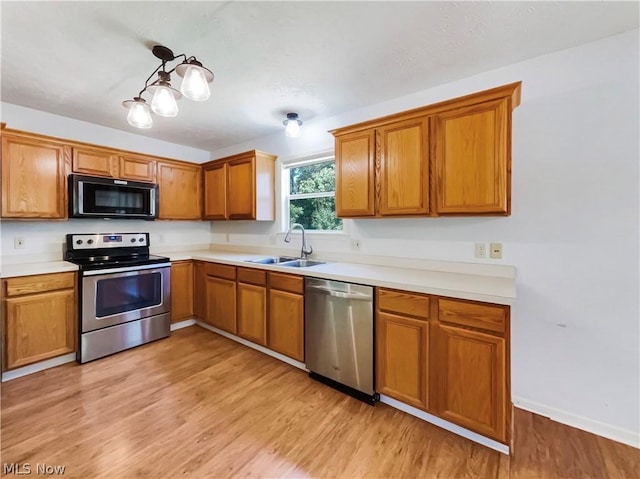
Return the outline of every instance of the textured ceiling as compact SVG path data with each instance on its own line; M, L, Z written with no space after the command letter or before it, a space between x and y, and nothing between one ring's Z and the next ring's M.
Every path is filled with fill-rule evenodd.
M0 2L1 28L2 101L46 111L205 150L218 149L281 130L286 112L296 111L305 122L390 99L546 53L574 46L638 27L638 2L203 2L5 2ZM139 130L129 126L121 102L136 95L159 62L149 51L154 44L164 44L175 52L195 56L216 74L209 102L179 101L180 112L176 118L155 117L152 130ZM179 78L174 74L174 86L179 87Z

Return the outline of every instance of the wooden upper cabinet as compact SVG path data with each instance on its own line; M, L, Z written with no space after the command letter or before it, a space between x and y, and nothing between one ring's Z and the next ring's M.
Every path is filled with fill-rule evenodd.
M380 185L380 198L377 210L380 216L409 215L425 215L429 213L429 149L428 118L420 117L408 120L400 121L381 127L377 131L380 155L379 181Z
M336 216L341 217L360 217L373 216L375 212L374 194L375 190L374 178L375 164L375 130L367 130L360 132L336 136L335 141L336 200Z
M506 98L438 113L434 117L434 141L433 146L436 181L436 213L441 214L502 214L506 215L510 213L510 174L511 170L510 151L510 112Z
M521 83L517 82L499 87L334 130L336 163L336 211L338 217L361 217L463 215L510 215L511 173L511 112L519 104Z
M203 165L205 189L205 210L204 219L254 220L271 221L275 220L275 161L277 157L257 150L247 152L217 160Z
M95 176L113 177L117 179L119 170L118 159L117 153L111 150L99 148L83 147L77 147L73 146L72 171L77 173Z
M230 219L254 219L256 214L256 207L255 162L252 155L247 157L231 161L228 165L228 213Z
M196 165L157 162L157 178L159 194L159 219L201 220L201 204L202 200L201 187L201 167Z
M2 218L37 218L58 219L67 218L67 199L66 176L70 171L71 149L68 145L26 134L12 135L5 129L2 134Z
M204 206L203 219L214 220L224 220L228 219L227 204L227 174L228 165L225 161L209 165L203 169L204 183Z
M119 155L119 177L125 179L136 181L149 182L155 182L156 178L156 161L148 157L137 155Z

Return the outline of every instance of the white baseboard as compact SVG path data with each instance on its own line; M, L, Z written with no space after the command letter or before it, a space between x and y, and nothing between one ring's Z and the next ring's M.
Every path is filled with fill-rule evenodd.
M2 374L2 382L11 380L34 373L57 366L67 363L72 362L76 360L76 353L70 353L65 355L43 361L6 372Z
M509 455L510 451L509 446L483 436L479 434L442 419L438 417L394 399L384 395L380 395L380 402L386 404L446 430L504 454Z
M194 319L189 319L179 322L175 323L171 323L170 330L173 331L187 327L191 326L196 324L198 322Z
M201 327L233 340L248 347L252 348L270 356L280 360L305 371L308 371L305 364L264 347L251 342L205 323L196 320L196 324Z
M614 426L558 409L533 401L518 397L514 397L513 402L514 406L519 408L548 418L554 421L586 431L636 448L640 448L640 434L636 432Z

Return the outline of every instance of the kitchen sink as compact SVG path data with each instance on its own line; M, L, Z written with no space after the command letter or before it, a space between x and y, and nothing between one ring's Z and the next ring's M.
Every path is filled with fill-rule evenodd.
M292 261L284 262L280 264L281 266L296 267L309 267L318 265L325 264L325 262L310 260L300 259L299 259Z
M266 257L262 258L247 260L244 261L246 262L264 264L277 264L281 263L294 261L299 258L293 257Z

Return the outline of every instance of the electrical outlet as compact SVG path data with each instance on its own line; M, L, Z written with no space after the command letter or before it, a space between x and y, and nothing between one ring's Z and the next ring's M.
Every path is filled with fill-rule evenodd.
M502 243L490 243L490 257L493 259L502 259Z
M24 249L25 247L25 239L21 237L14 237L14 249Z
M485 258L486 256L486 243L475 243L475 257L478 258Z
M361 241L358 239L352 239L350 244L352 250L360 250L361 248Z

